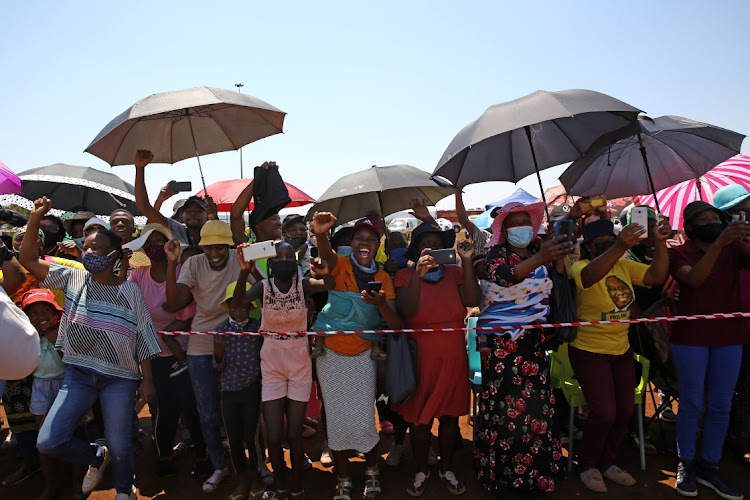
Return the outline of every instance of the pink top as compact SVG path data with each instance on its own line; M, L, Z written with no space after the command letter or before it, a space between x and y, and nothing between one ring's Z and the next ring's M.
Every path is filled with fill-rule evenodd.
M272 278L263 280L264 291L260 330L265 332L278 333L288 333L305 332L307 328L307 308L301 278L297 277L289 290L286 294L282 294L275 285ZM288 336L271 336L271 338L282 339L291 338Z
M162 306L166 301L166 282L160 283L154 281L150 274L150 266L138 267L133 270L128 280L137 284L141 290L150 312L156 332L162 331L171 323L176 320L186 320L191 318L195 315L196 309L196 305L194 301L189 305L176 313L171 313L165 310ZM162 350L158 357L167 357L172 355L171 351L167 347L162 340L162 336L158 334L158 341ZM187 350L188 336L175 336L182 349ZM177 275L179 278L180 268L178 265Z

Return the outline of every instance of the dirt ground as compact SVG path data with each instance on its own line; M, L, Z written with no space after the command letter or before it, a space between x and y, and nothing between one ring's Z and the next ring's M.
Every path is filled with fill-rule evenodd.
M663 423L665 438L661 447L658 427L655 421L648 430L654 434L654 443L662 449L659 454L647 457L647 471L640 471L637 447L628 439L621 449L619 465L633 473L639 483L633 487L623 487L608 483L609 491L607 498L620 499L638 498L643 499L679 498L674 490L676 459L674 452L674 424ZM228 478L215 493L209 495L201 493L201 483L190 478L193 457L189 453L178 460L178 476L161 479L154 474L155 455L153 443L149 438L145 448L136 458L136 482L140 499L226 499L233 486L233 477ZM306 498L310 500L329 499L333 497L335 476L332 468L323 467L319 461L322 439L319 433L312 438L305 440L306 449L313 462L313 468L305 473ZM462 417L460 421L463 440L462 447L454 456L455 474L466 483L467 489L463 499L487 498L475 478L472 466L472 429L469 417ZM408 449L400 466L394 469L381 462L383 492L380 498L385 500L410 498L405 491L417 467ZM37 498L44 486L40 473L19 485L6 488L0 487L0 500L31 500ZM750 470L739 461L726 449L722 469L733 485L750 494ZM602 495L590 492L582 486L574 470L567 478L558 484L554 498L602 498ZM453 498L441 484L434 470L423 498L439 500ZM0 450L0 477L4 477L21 464L14 450ZM115 497L111 468L106 474L100 489L90 495L90 500L109 500ZM352 458L356 500L362 499L363 463L357 458ZM151 427L148 409L144 407L139 414L142 428L150 432ZM382 436L379 447L384 460L392 441L392 436ZM706 498L719 498L715 493L699 486L699 496ZM8 428L3 428L0 437L5 438ZM646 414L651 415L652 409L649 403ZM536 498L542 495L528 495L528 498ZM71 498L69 494L57 498ZM0 407L0 418L5 418Z

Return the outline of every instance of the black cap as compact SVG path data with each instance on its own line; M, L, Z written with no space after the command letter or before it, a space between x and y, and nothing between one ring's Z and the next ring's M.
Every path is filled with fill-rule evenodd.
M727 220L723 212L712 205L704 201L695 201L688 204L685 208L683 212L683 224L690 222L690 220L699 213L708 210L712 210L719 214L719 215L723 222Z
M203 198L196 196L191 196L185 200L185 201L182 207L186 209L188 205L192 204L196 204L200 206L201 209L205 210L206 208L205 202Z
M583 243L587 243L598 237L605 236L615 236L613 223L609 220L604 219L600 219L584 225L583 232Z
M286 231L291 225L298 223L304 223L304 216L297 214L291 214L284 219L282 227L282 231Z

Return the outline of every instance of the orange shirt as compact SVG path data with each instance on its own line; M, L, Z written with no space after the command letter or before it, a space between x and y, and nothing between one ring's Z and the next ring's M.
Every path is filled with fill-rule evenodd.
M364 352L371 347L371 341L364 339L358 335L339 335L325 338L326 348L330 349L339 354L348 355L356 355ZM331 274L335 278L336 284L334 290L341 292L350 292L361 293L355 279L351 262L350 257L338 255L338 263ZM381 288L385 293L386 300L395 300L395 291L390 277L384 270L378 270L374 277L374 281L379 281L383 283Z

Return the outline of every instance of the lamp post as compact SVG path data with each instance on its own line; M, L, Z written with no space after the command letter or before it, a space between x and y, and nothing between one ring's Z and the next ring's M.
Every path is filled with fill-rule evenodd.
M243 171L243 164L242 149L240 146L239 150L240 156L240 178L244 178ZM238 92L241 93L241 89L244 85L242 83L238 83L234 86L238 88Z

